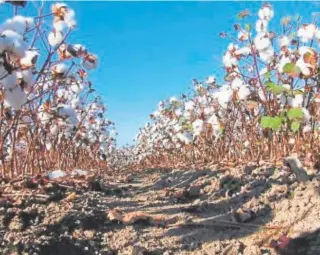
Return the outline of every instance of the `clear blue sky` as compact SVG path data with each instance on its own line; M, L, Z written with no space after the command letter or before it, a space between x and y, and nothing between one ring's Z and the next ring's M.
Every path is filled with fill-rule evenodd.
M109 108L108 117L113 120L119 133L118 140L119 145L130 143L140 127L148 120L148 116L155 108L158 102L167 97L177 95L186 91L191 84L191 78L204 79L207 75L222 73L221 64L222 55L228 45L228 40L219 38L219 32L224 31L232 31L232 25L240 21L235 18L239 10L250 9L255 15L263 2L95 2L68 2L71 8L75 9L78 28L72 35L72 42L85 44L90 50L98 55L100 60L99 69L93 72L90 77L96 89L100 92ZM311 12L320 10L319 5L309 2L273 2L276 17L271 24L275 27L281 17L298 13L305 17L305 21L311 21ZM256 21L255 17L247 21Z

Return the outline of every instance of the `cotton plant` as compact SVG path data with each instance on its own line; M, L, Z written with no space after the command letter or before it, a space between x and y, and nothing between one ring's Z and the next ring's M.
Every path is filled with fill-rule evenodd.
M317 148L315 138L311 140L311 134L318 138L320 99L318 88L319 70L318 62L319 54L320 30L315 19L311 24L306 21L301 22L301 17L284 17L280 22L281 30L277 31L275 16L275 11L271 4L265 4L257 11L255 24L235 24L234 27L236 35L224 32L219 35L224 38L231 39L221 60L225 73L223 81L219 81L212 75L208 76L203 82L193 79L194 86L191 92L181 98L172 97L160 102L157 109L151 115L151 125L140 130L133 151L133 157L144 165L171 165L178 160L186 163L191 161L186 155L192 153L191 162L199 160L221 160L225 159L237 161L267 157L277 159L291 151L298 151L305 152L307 148ZM242 23L250 13L242 12L238 16ZM282 145L279 149L279 141Z
M0 131L5 142L0 149L5 156L1 158L2 176L31 173L38 171L46 171L52 168L67 169L85 164L91 166L106 162L116 144L115 137L110 136L109 132L113 127L113 123L106 118L106 107L100 99L98 101L91 83L88 79L90 71L98 68L98 57L83 45L69 40L69 36L77 25L75 11L65 3L50 3L52 9L45 15L43 5L35 10L38 16L24 17L23 12L27 2L25 0L23 5L16 6L14 17L9 17L0 24L0 110L1 114Z

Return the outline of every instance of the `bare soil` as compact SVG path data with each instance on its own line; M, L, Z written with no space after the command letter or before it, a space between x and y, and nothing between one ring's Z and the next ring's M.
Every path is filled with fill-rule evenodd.
M139 255L148 254L196 254L249 255L272 254L299 255L320 255L320 179L316 172L309 171L312 180L302 183L298 182L294 174L286 167L266 163L262 167L242 166L205 170L173 170L151 169L136 173L116 173L79 181L75 183L66 178L55 183L37 183L33 186L25 179L16 184L3 180L1 185L0 214L0 254L44 254L48 255L117 254Z

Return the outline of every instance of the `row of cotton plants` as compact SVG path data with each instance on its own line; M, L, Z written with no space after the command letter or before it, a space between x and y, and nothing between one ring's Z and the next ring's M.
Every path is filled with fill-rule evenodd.
M69 37L76 27L75 11L64 3L53 3L49 12L45 13L46 8L43 3L35 3L23 1L11 1L2 5L11 5L13 16L4 21L0 26L0 129L1 135L0 148L2 175L10 175L31 174L56 168L65 169L76 167L92 167L97 166L103 162L112 154L115 143L114 126L112 122L105 117L106 107L96 93L87 77L90 70L97 68L98 58L83 45L69 42ZM33 17L26 17L19 14L24 12L26 7L36 11L37 15Z
M224 79L220 85L213 75L202 82L194 80L194 91L178 98L173 97L159 103L157 110L151 116L151 121L141 128L136 139L136 145L132 151L132 159L137 161L144 166L168 166L187 165L193 163L210 163L225 160L237 162L247 160L273 159L278 160L292 152L305 153L319 153L319 138L318 134L320 87L318 58L319 54L320 28L315 17L310 17L311 23L304 23L299 16L293 17L284 17L278 25L274 19L274 11L271 5L265 4L259 10L257 15L251 15L248 10L238 13L239 23L245 23L245 20L256 16L257 20L254 26L248 24L235 24L232 32L222 32L220 36L231 41L222 57Z

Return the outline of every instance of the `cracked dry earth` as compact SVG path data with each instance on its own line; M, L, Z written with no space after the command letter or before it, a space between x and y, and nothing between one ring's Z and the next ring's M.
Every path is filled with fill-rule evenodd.
M137 255L150 254L187 254L258 255L262 254L313 255L320 254L320 199L319 195L320 179L314 172L312 180L305 183L299 183L288 168L265 164L263 167L243 166L198 171L194 170L167 170L153 169L137 173L110 175L96 178L94 184L74 187L66 185L51 184L39 185L34 192L24 196L1 197L0 212L0 235L1 241L0 254L44 254L48 255L123 254ZM1 188L2 192L7 183L3 182ZM41 196L37 189L44 189Z

